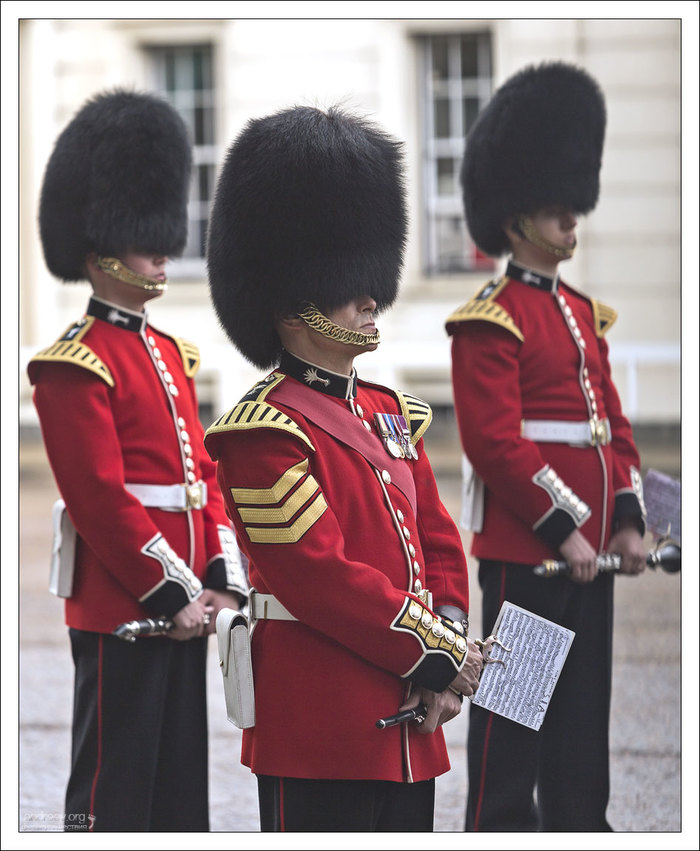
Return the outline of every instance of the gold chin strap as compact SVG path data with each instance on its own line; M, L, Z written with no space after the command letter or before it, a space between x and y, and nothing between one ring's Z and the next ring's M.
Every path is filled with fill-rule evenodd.
M575 246L568 248L562 248L554 245L540 235L529 217L522 215L516 220L522 232L528 241L540 248L557 257L564 259L568 259L572 257L575 251Z
M134 272L123 264L118 259L110 257L98 257L96 262L98 267L103 271L115 279L148 291L157 291L161 292L167 290L167 280L162 281Z
M306 303L303 310L298 315L309 327L328 338L343 343L360 347L373 344L378 344L380 340L379 330L373 334L369 334L344 328L334 323L321 313L316 306L311 303Z

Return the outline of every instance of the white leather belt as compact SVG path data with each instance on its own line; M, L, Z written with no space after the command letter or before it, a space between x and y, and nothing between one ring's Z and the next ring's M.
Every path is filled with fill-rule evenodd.
M608 418L601 420L594 418L587 421L579 422L544 420L523 420L521 430L522 436L536 442L553 442L584 446L607 445L612 437Z
M251 622L264 619L294 621L298 620L272 595L259 593L254 589L250 589L249 596L249 615Z
M126 482L125 489L134 496L146 507L151 507L174 511L184 511L193 509L197 510L203 508L207 503L207 486L205 482L200 481L190 485L181 484L165 485L131 484Z

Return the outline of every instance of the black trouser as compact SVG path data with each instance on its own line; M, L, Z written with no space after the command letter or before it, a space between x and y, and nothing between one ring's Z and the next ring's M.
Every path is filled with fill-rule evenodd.
M258 776L258 784L261 830L267 832L430 832L433 828L435 781L431 780L415 783L404 783L376 780L323 780Z
M612 661L613 575L599 575L593 583L582 585L563 577L544 579L533 575L531 566L481 561L478 576L483 595L482 618L484 637L489 635L504 599L572 630L576 633L540 731L535 731L471 704L467 752L469 785L466 829L472 831L610 831L605 815L609 793L609 757L608 736ZM532 796L536 787L537 805Z
M181 642L165 638L138 638L131 644L113 636L69 629L75 669L75 685L73 715L72 768L66 795L65 830L124 831L209 831L208 814L207 718L206 695L206 638Z

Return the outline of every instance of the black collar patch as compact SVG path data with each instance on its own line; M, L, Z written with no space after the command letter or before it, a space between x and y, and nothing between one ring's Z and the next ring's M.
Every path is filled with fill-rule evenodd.
M102 300L93 296L90 300L86 313L89 315L110 323L116 327L120 327L133 332L140 332L146 323L146 314L141 312L135 312Z
M534 288L545 291L555 293L557 289L559 279L558 275L553 278L519 265L513 261L509 261L505 274L510 278L521 282Z
M357 377L355 369L350 376L344 376L303 360L284 349L280 363L280 369L288 375L304 384L325 394L344 399L351 399L356 396L357 388Z

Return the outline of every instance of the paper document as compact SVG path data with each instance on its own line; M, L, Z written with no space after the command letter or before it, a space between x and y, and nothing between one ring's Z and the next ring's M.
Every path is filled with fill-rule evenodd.
M495 643L490 653L490 659L501 660L504 664L492 662L484 666L479 687L472 702L502 716L538 731L542 723L559 676L575 635L573 631L505 601L498 616L493 633L506 648Z

